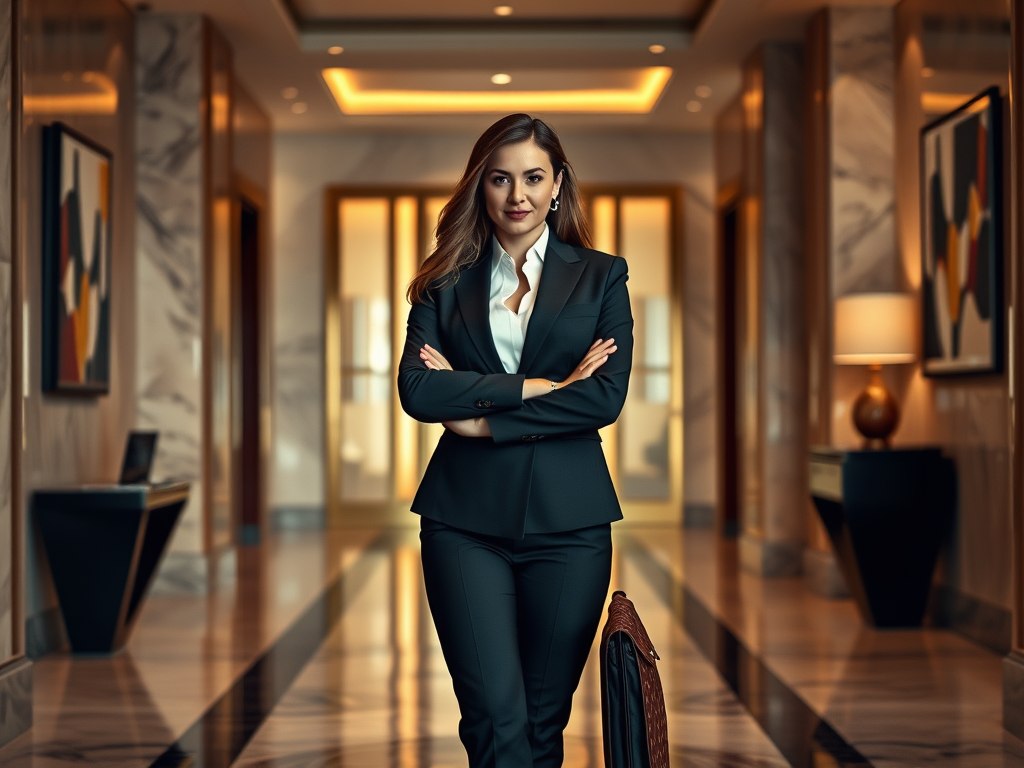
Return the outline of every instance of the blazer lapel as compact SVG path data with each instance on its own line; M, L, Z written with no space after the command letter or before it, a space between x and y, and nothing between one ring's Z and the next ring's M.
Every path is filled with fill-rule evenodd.
M454 289L465 325L478 352L492 372L503 373L505 370L494 344L489 322L488 305L490 290L491 262L490 249L486 248L476 264L461 273Z
M551 231L535 305L528 326L518 372L526 373L543 344L553 324L576 285L586 265L576 254L573 249L558 240Z

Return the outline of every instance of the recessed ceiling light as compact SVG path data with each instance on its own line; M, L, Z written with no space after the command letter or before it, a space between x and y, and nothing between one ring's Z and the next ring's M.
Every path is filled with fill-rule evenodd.
M698 97L704 99L709 98L712 94L712 90L709 86L705 85L700 85L696 87L695 92Z
M933 77L935 74L935 69L931 67L924 67L921 71L922 77L927 78Z
M691 113L695 113L701 111L702 107L702 103L696 100L692 100L687 103L687 108Z
M514 9L510 6L504 5L500 5L493 8L494 14L498 16L505 17L512 15Z
M282 90L281 94L283 98L290 100L296 98L298 94L298 89L295 87L287 87Z
M654 44L649 46L649 51L654 54L659 54L664 53L666 49L664 45L658 44Z
M508 74L500 73L492 76L491 78L491 82L497 85L503 85L511 83L512 77Z
M302 114L306 112L309 106L304 102L294 102L291 107L291 111L296 114Z
M341 46L336 45L328 48L327 52L332 55L336 55L341 54L345 49Z

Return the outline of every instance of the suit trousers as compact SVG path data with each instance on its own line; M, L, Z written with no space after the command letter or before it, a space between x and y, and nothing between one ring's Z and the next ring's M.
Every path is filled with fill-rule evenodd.
M421 525L421 548L426 595L462 714L458 731L472 768L557 768L563 761L563 731L569 719L573 695L581 677L599 623L609 587L612 551L609 524L550 534L528 534L521 540L474 534L423 517Z

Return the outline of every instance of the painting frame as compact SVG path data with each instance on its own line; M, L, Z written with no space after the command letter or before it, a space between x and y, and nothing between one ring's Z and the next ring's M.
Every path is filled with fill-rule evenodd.
M113 208L113 154L106 148L62 123L56 122L42 128L42 340L42 390L47 393L94 396L109 395L111 375Z
M1004 298L1004 261L1003 96L996 85L976 95L958 108L926 124L920 131L921 255L921 358L923 375L930 377L1001 374L1004 366L1005 303ZM956 282L950 287L949 274L956 274Z

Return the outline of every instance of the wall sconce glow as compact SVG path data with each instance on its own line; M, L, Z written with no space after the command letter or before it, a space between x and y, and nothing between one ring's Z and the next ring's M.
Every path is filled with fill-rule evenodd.
M658 44L650 45L648 50L653 54L660 54L664 53L666 49L664 45Z
M492 84L501 85L505 85L510 83L512 79L510 75L502 73L492 75L491 80Z
M66 87L54 88L55 93L45 93L46 83L41 84L41 93L27 94L23 96L23 110L26 115L67 113L72 114L116 114L118 103L118 96L116 84L105 73L95 72L86 72L81 77L81 81L86 84L79 92L67 92ZM62 76L61 81L70 82L70 80Z
M668 67L650 67L644 69L638 85L631 88L603 88L566 90L494 91L363 90L359 85L352 69L330 68L321 72L342 113L353 115L446 114L527 112L582 113L616 113L647 114L653 109L674 71Z
M687 110L692 113L696 113L701 111L702 107L701 101L692 100L687 103Z
M512 15L514 9L510 6L504 5L501 5L494 7L493 11L495 15L502 17L506 17Z
M344 50L344 47L335 45L335 46L328 47L327 52L332 55L337 55L341 54Z

